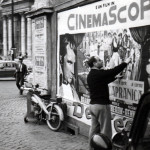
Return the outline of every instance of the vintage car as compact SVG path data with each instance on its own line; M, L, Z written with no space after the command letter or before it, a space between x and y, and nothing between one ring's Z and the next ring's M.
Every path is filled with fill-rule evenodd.
M94 135L92 141L93 147L95 147L95 149L93 150L101 150L99 149L108 150L150 150L150 91L147 92L141 96L133 121L132 125L131 130L127 132L128 131L123 130L122 132L118 133L113 137L112 142L109 141L104 135L100 134Z
M0 78L8 78L9 77L14 78L15 68L16 61L2 60L0 60Z

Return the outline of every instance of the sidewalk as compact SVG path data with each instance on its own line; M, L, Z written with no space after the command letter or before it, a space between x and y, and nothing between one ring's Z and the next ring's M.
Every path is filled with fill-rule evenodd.
M25 94L21 96L20 97L19 92L15 85L15 81L0 81L0 136L0 150L87 150L88 148L88 138L80 135L72 135L68 132L64 132L66 131L62 130L59 132L54 132L49 129L46 124L47 123L43 123L40 125L36 123L36 122L32 120L28 123L24 123L23 119L26 112L26 98Z

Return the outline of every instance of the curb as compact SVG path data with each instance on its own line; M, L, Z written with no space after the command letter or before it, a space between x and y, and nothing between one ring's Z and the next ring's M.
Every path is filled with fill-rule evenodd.
M8 77L4 78L0 78L0 81L15 81L15 78L11 77Z

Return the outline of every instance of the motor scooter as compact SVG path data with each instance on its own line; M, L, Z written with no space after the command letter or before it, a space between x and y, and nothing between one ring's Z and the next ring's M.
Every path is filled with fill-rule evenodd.
M38 84L34 86L30 84L30 88L28 83L26 86L20 87L24 90L27 90L27 112L25 116L24 117L24 122L27 123L30 119L31 118L35 118L40 122L43 120L45 120L49 128L54 131L58 131L61 127L64 120L64 113L65 111L61 108L66 108L67 106L67 105L62 103L62 98L51 99L50 96L51 95L43 95L41 94L41 90L47 90L45 89L39 88L39 86Z

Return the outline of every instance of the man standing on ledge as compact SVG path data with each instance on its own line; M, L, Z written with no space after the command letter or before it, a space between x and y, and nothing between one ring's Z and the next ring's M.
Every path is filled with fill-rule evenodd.
M23 57L20 56L19 58L19 62L16 66L16 76L15 74L16 78L16 84L17 86L20 91L20 95L22 95L23 91L23 90L19 88L24 84L24 77L26 76L27 72L27 68L25 64L23 62Z
M116 75L117 75L126 68L128 63L130 62L130 58L126 59L126 61L112 69L104 70L103 67L103 61L97 56L93 56L88 60L88 64L91 69L87 77L87 82L89 87L90 95L90 100L91 98L90 104L91 122L91 126L89 136L89 141L91 141L92 136L96 133L101 133L105 135L111 140L112 135L111 120L111 115L110 108L109 103L110 105L109 97L109 93L108 84L115 80L116 80ZM90 150L92 150L91 143L90 145Z

